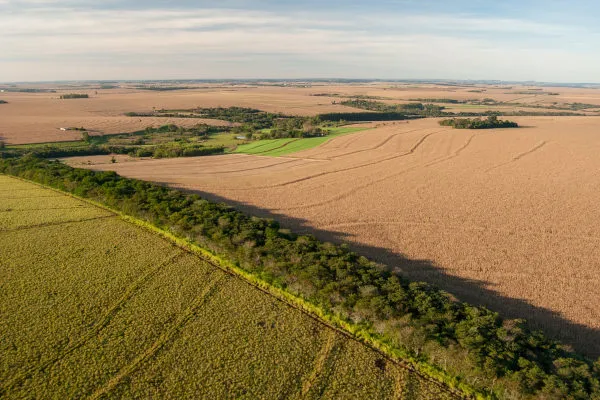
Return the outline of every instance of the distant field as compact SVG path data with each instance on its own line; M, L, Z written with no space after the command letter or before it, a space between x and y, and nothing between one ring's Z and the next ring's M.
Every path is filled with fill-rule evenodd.
M448 394L354 340L330 328L243 281L209 264L152 233L122 220L112 213L48 189L0 175L0 288L0 338L0 398L249 398L451 398Z
M238 146L233 153L238 153L271 156L282 156L309 149L316 147L335 137L368 129L363 127L341 127L337 128L332 128L327 131L331 132L326 137L302 138L289 138L265 140L256 141L251 143Z
M0 139L12 144L75 140L80 139L80 133L72 131L59 131L60 127L84 127L94 134L114 134L142 130L149 125L175 124L187 127L202 122L213 124L227 124L222 121L179 118L129 117L123 115L128 112L149 112L162 109L187 109L195 107L247 107L293 115L313 116L321 113L344 112L356 112L357 109L338 104L346 97L363 96L382 100L390 104L404 103L417 98L438 98L463 100L492 98L499 102L517 101L525 105L529 103L538 106L576 102L600 105L600 91L580 88L543 88L547 92L557 92L558 96L546 96L525 86L510 88L492 85L466 86L446 86L430 84L406 84L387 82L374 82L369 84L337 84L315 83L310 87L234 86L203 84L181 90L159 91L145 90L128 85L109 89L102 89L95 85L76 87L45 84L39 84L40 89L57 91L36 93L8 92L2 94L2 100L9 102L0 106ZM58 96L74 91L90 95L85 101L61 101ZM456 111L480 111L484 108L467 109L450 107ZM507 110L504 105L484 107L489 109ZM533 94L517 94L513 92L529 92ZM544 110L532 109L538 112Z

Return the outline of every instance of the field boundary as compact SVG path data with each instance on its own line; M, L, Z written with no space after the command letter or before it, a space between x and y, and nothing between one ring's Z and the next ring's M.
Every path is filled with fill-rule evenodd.
M160 236L175 245L195 255L212 266L217 268L231 275L299 311L321 324L376 351L389 361L408 371L416 374L423 379L458 398L485 399L495 399L491 393L482 393L458 378L447 373L438 367L415 358L407 352L391 345L384 340L370 333L365 329L347 322L335 315L325 313L319 308L299 297L295 296L260 279L243 270L227 260L189 240L181 238L148 222L138 219L98 202L33 181L9 174L0 174L14 178L76 199L108 211L123 220Z
M266 146L274 142L277 141L286 142L279 146L266 150L254 153L255 152L239 151L237 148L228 154L242 154L272 157L272 158L283 157L300 152L320 147L339 137L355 134L364 131L374 129L371 127L365 127L350 126L341 129L351 129L351 130L332 134L320 137L292 138L266 139L273 141L273 142L267 143L253 147L251 148L254 149ZM286 153L279 155L270 155L271 151L275 153L293 143L305 143L311 140L318 143ZM252 142L250 143L242 144L238 146L245 146L253 144ZM315 139L323 140L322 141L314 140Z

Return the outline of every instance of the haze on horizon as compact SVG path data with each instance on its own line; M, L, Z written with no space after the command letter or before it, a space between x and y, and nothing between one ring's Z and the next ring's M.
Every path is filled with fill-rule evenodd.
M3 28L0 44L0 82L23 81L148 79L273 78L486 79L558 82L600 82L600 4L591 0L570 1L540 0L491 2L487 1L406 1L378 0L369 2L325 1L312 0L301 2L265 0L261 1L226 0L217 2L108 0L101 2L85 0L0 0L0 24Z

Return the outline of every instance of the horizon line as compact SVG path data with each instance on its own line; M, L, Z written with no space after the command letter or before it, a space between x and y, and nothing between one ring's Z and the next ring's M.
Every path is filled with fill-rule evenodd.
M521 80L481 79L462 79L440 78L347 78L337 77L327 78L323 77L303 78L264 78L161 78L139 79L105 79L41 80L0 81L0 85L17 84L64 83L96 83L119 82L127 83L130 82L264 82L329 82L336 81L341 82L345 81L352 82L387 82L440 83L501 84L531 84L554 85L577 85L600 86L600 82L581 82Z

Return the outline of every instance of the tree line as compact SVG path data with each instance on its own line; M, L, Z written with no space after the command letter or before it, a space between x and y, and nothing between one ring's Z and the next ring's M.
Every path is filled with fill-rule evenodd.
M395 104L390 104L379 101L367 100L359 98L355 98L341 101L339 104L351 107L383 113L399 113L411 116L433 117L441 115L441 114L445 107L432 104L415 103Z
M278 113L273 113L251 108L237 107L217 107L213 108L197 108L185 110L158 110L152 113L142 113L130 112L125 114L129 116L145 117L154 116L176 118L198 118L217 119L239 124L239 126L222 128L236 135L241 135L250 140L264 139L313 137L328 135L323 127L335 125L328 121L324 121L317 117L291 116Z
M319 114L318 118L323 121L340 122L353 122L376 121L382 121L403 120L419 118L422 117L409 116L401 112L341 112L337 113L329 113Z
M87 94L83 94L72 93L68 94L60 95L60 99L74 99L89 98L89 95Z
M213 203L196 196L148 182L124 178L113 172L99 172L72 168L61 163L30 157L0 160L0 172L22 177L94 200L148 222L210 250L257 278L304 300L319 308L325 315L333 315L362 330L391 347L409 353L413 359L435 366L436 360L451 360L447 370L456 377L456 383L469 376L469 383L481 393L500 396L501 391L513 390L521 396L588 399L600 397L600 360L595 363L537 332L530 331L523 320L506 320L488 309L457 301L448 294L426 283L409 281L391 270L351 251L348 246L322 242L309 235L296 235L282 228L275 221L246 215L226 205ZM442 370L432 367L429 373Z
M466 118L459 118L445 119L438 122L442 126L450 126L456 129L483 129L506 128L517 128L519 127L518 123L511 121L498 119L496 115L489 115L486 119L476 118L472 119Z
M62 147L55 145L46 145L32 148L14 149L6 149L5 146L0 146L0 159L13 159L25 156L30 156L49 159L83 156L120 154L138 157L167 158L202 156L220 154L224 153L226 147L222 146L207 147L195 144L182 144L177 142L155 145L137 146L89 145L83 145L80 147Z
M124 154L137 157L169 158L174 157L187 157L220 154L225 153L225 147L221 145L207 145L196 140L203 141L209 139L210 135L229 131L228 127L213 126L204 124L198 124L188 128L172 124L168 124L158 127L148 127L144 130L128 134L104 136L92 136L82 128L69 128L69 130L82 131L82 142L70 142L8 147L0 145L0 158L14 158L29 155L44 158L57 158L92 155Z

